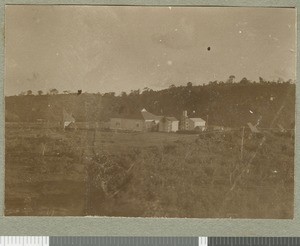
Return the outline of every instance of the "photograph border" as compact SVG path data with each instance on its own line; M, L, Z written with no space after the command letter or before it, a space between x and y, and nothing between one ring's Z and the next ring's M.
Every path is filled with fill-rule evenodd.
M276 219L220 219L154 218L132 218L110 217L71 217L67 216L57 217L32 217L28 216L20 217L4 217L4 212L5 150L5 136L4 75L4 61L5 25L4 21L5 17L5 5L12 4L48 4L71 5L126 5L141 6L145 5L150 6L211 6L246 7L291 7L296 8L298 16L298 9L300 6L300 1L294 0L290 1L286 0L225 0L221 1L213 0L151 0L147 1L139 0L114 0L112 1L104 0L6 0L0 0L0 19L1 27L0 50L0 75L1 81L0 86L1 92L0 109L1 107L0 122L0 154L1 158L0 177L0 209L1 213L0 220L0 235L19 236L25 235L30 236L38 235L51 236L282 236L300 236L300 209L299 209L300 197L299 186L300 174L299 170L300 150L299 142L300 136L298 129L299 125L299 92L296 88L296 111L295 156L295 201L294 220ZM297 28L297 73L300 71L299 54L299 29ZM297 27L299 27L299 20L297 17Z

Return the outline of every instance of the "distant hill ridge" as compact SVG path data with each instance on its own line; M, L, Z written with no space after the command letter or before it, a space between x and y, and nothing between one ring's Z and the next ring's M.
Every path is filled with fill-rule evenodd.
M233 127L245 125L248 122L255 124L259 121L260 127L270 127L271 124L279 124L286 128L294 127L295 117L295 84L285 83L247 83L217 84L212 83L207 85L195 86L190 85L177 87L173 86L167 89L156 91L145 88L141 93L138 89L128 94L122 93L119 97L112 93L99 94L83 93L79 95L75 94L39 95L34 96L32 95L13 96L5 97L6 121L18 122L35 122L39 119L43 119L47 121L61 121L63 109L72 114L77 121L108 121L110 117L116 116L123 117L136 115L143 108L152 113L158 115L174 116L180 120L183 110L187 110L189 117L200 117L208 121L208 125L219 125Z

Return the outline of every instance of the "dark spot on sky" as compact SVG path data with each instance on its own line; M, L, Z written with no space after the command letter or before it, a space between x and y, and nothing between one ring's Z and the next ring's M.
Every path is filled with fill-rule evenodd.
M212 48L208 47L207 50L210 51L210 49Z

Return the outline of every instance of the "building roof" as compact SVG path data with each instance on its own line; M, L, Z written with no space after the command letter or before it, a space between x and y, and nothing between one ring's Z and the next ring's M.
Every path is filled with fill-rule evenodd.
M141 111L141 115L142 114L144 120L159 120L164 117L162 116L157 116L149 112L144 109Z
M142 110L137 112L136 112L128 114L115 114L111 116L111 118L115 118L130 119L142 120L149 121L157 121L155 120L159 121L164 116L158 116L153 114L149 112L145 109Z
M201 118L188 118L191 120L195 122L204 122L206 121Z
M65 126L64 124L65 128L72 128L72 127L76 128L76 126L75 122L65 122Z
M174 117L162 117L161 120L175 121L179 121Z
M116 119L121 120L119 119L124 120L131 120L134 121L132 120L137 121L144 121L144 119L143 118L133 117L112 117L109 119Z
M75 122L75 121L74 117L70 114L64 109L63 110L63 121L66 122Z
M174 117L165 117L167 120L172 121L179 121Z

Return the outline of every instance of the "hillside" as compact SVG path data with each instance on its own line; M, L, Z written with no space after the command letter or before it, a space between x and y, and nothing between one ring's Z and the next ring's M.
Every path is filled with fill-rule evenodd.
M250 83L212 84L201 86L193 86L171 87L165 90L155 91L145 88L144 92L132 91L129 95L122 93L120 97L111 93L103 94L71 94L14 96L6 98L5 158L5 216L73 216L92 215L103 216L193 218L260 218L293 219L294 206L294 135L273 131L263 131L259 134L253 134L249 128L240 128L249 121L253 123L260 122L259 127L275 127L279 124L286 128L293 128L295 116L295 85L287 83ZM133 117L137 111L144 108L156 114L174 115L179 119L184 109L188 110L190 116L199 116L209 120L209 125L240 126L229 131L206 131L199 134L151 132L120 132L82 128L77 131L65 131L60 127L54 127L62 118L63 108L72 113L77 121L108 121L110 117L115 115ZM45 125L36 123L39 118L55 123Z
M260 127L269 127L273 124L279 123L286 128L290 128L294 127L295 115L295 85L288 83L211 83L207 85L195 86L190 85L177 87L173 86L167 89L159 91L154 91L146 88L141 92L138 90L128 94L124 93L116 97L114 93L96 94L83 93L82 95L72 94L11 96L5 98L6 117L6 121L34 122L38 119L44 119L48 121L61 121L63 108L72 113L77 121L108 121L110 117L117 115L122 116L134 115L139 110L145 108L152 113L160 115L174 116L180 119L183 110L188 110L189 116L200 117L208 121L208 125L220 125L232 127L245 125L248 122L256 123L260 118Z

